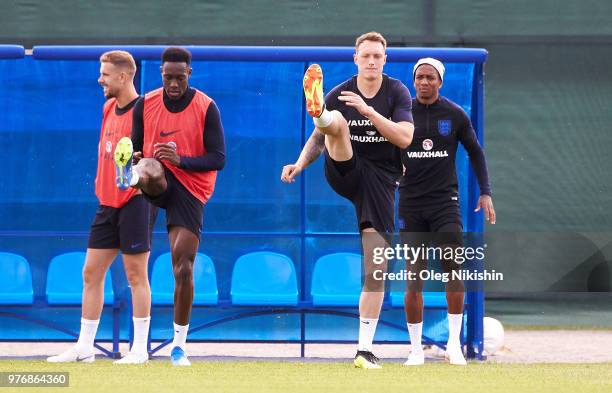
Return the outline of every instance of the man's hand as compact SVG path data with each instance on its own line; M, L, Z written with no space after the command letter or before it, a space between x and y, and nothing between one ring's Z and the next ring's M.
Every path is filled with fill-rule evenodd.
M367 118L371 116L374 109L366 104L362 98L362 97L355 93L350 91L342 91L340 96L338 98L339 100L344 102L348 106L353 107L363 116Z
M176 146L173 144L158 143L154 145L154 158L167 161L170 164L174 166L180 166L180 157L176 151Z
M134 152L132 157L133 165L136 165L142 158L142 152Z
M491 196L487 195L481 195L479 198L476 209L473 211L478 212L482 208L484 211L486 221L490 221L491 225L496 223L496 215L493 204Z
M299 165L295 164L284 165L281 176L281 181L285 182L286 183L291 183L295 182L295 177L296 177L301 173L303 169Z

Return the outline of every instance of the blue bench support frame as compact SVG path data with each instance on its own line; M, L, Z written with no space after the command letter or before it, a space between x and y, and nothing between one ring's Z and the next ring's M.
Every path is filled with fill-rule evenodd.
M194 60L221 61L285 61L304 62L304 70L312 61L350 61L354 52L353 47L258 47L186 46L191 50ZM474 63L474 83L472 91L472 106L471 119L480 142L484 146L484 64L487 58L487 51L483 49L457 48L387 48L389 59L395 62L413 62L422 57L434 57L444 62L463 63ZM108 50L121 49L129 51L138 60L158 60L165 46L34 46L32 54L35 60L96 60L104 52ZM467 293L467 329L466 336L467 354L469 358L482 358L483 338L484 294L482 290ZM299 308L276 308L245 312L232 317L232 320L268 313L302 313L302 346L306 342L304 331L305 315L309 313L327 313L355 318L357 314L313 308L304 301L304 292L302 289ZM345 236L349 234L332 234L308 233L305 224L305 177L301 176L301 226L298 236L302 239L300 257L304 262L306 253L305 238L321 236ZM467 232L483 233L483 219L481 214L471 214L464 218ZM24 56L23 47L11 46L0 46L0 58L19 58ZM467 203L475 205L478 198L478 186L474 176L471 172L468 176L468 187L469 193ZM217 324L227 322L227 318L193 328L191 332ZM113 332L113 349L118 345L119 335L118 330ZM299 272L300 288L306 288L304 275ZM223 234L205 233L206 237L224 236ZM231 235L252 235L252 233L235 232ZM262 234L266 236L276 236L279 234ZM301 143L306 143L304 134ZM391 324L382 320L380 324ZM395 326L404 330L404 326Z
M220 302L219 306L235 309L235 313L226 317L218 319L193 327L189 329L189 334L195 333L201 330L234 321L267 315L294 314L300 314L300 340L249 340L249 342L276 343L291 343L300 344L300 356L305 358L305 345L316 343L356 343L356 340L312 340L306 338L306 323L305 319L306 315L328 315L356 319L360 318L359 314L354 311L355 307L313 307L311 302L301 302L295 307L235 307L229 302ZM148 342L148 350L151 356L171 343L174 339L170 338L163 341L154 347L151 347L151 341ZM406 326L381 319L378 324L385 326L401 331L406 331ZM437 346L445 350L445 345L424 335L422 338L424 344ZM244 340L196 340L199 342L244 342ZM407 341L374 341L375 343L394 344L405 344ZM436 306L427 308L431 309L446 309L446 306ZM470 305L466 303L466 312L471 309ZM391 309L391 307L385 304L383 310ZM484 358L477 357L479 360Z
M23 46L17 45L6 45L2 44L4 45L0 45L0 59L19 59L24 58L25 54L25 50Z

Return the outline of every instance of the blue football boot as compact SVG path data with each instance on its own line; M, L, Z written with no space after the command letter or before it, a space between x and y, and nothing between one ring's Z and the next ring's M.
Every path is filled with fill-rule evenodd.
M177 346L172 349L171 354L171 361L173 366L191 366L191 363L187 357L183 349L178 346Z

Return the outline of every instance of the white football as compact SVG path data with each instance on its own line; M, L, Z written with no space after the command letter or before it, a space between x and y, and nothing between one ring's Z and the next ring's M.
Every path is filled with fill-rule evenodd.
M484 355L492 355L496 352L500 350L504 345L504 329L500 321L490 317L483 317L484 343Z

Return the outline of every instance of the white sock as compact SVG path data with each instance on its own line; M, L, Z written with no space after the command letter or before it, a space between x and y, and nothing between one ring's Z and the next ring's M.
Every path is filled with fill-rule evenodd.
M376 329L378 319L374 319L360 318L359 333L359 337L358 350L363 351L372 351L372 344Z
M76 348L80 353L87 354L94 352L94 342L100 320L89 320L81 317L81 325L80 332L78 340L76 344Z
M456 345L454 346L460 345L460 334L463 321L463 314L450 314L449 312L448 316L449 334L447 345Z
M174 336L173 340L172 347L173 348L177 346L184 350L185 350L186 340L189 327L189 324L188 324L184 326L174 323Z
M407 323L408 330L412 348L412 352L422 352L422 332L423 322L418 323Z
M315 117L313 118L313 122L316 127L323 128L327 127L331 124L333 120L333 116L331 112L324 108L320 116L319 117Z
M139 175L138 172L135 167L132 167L131 172L131 176L129 184L132 187L138 184L139 179Z
M132 344L131 352L140 353L147 353L147 347L148 335L150 323L150 317L140 318L133 317L134 333L133 346Z

